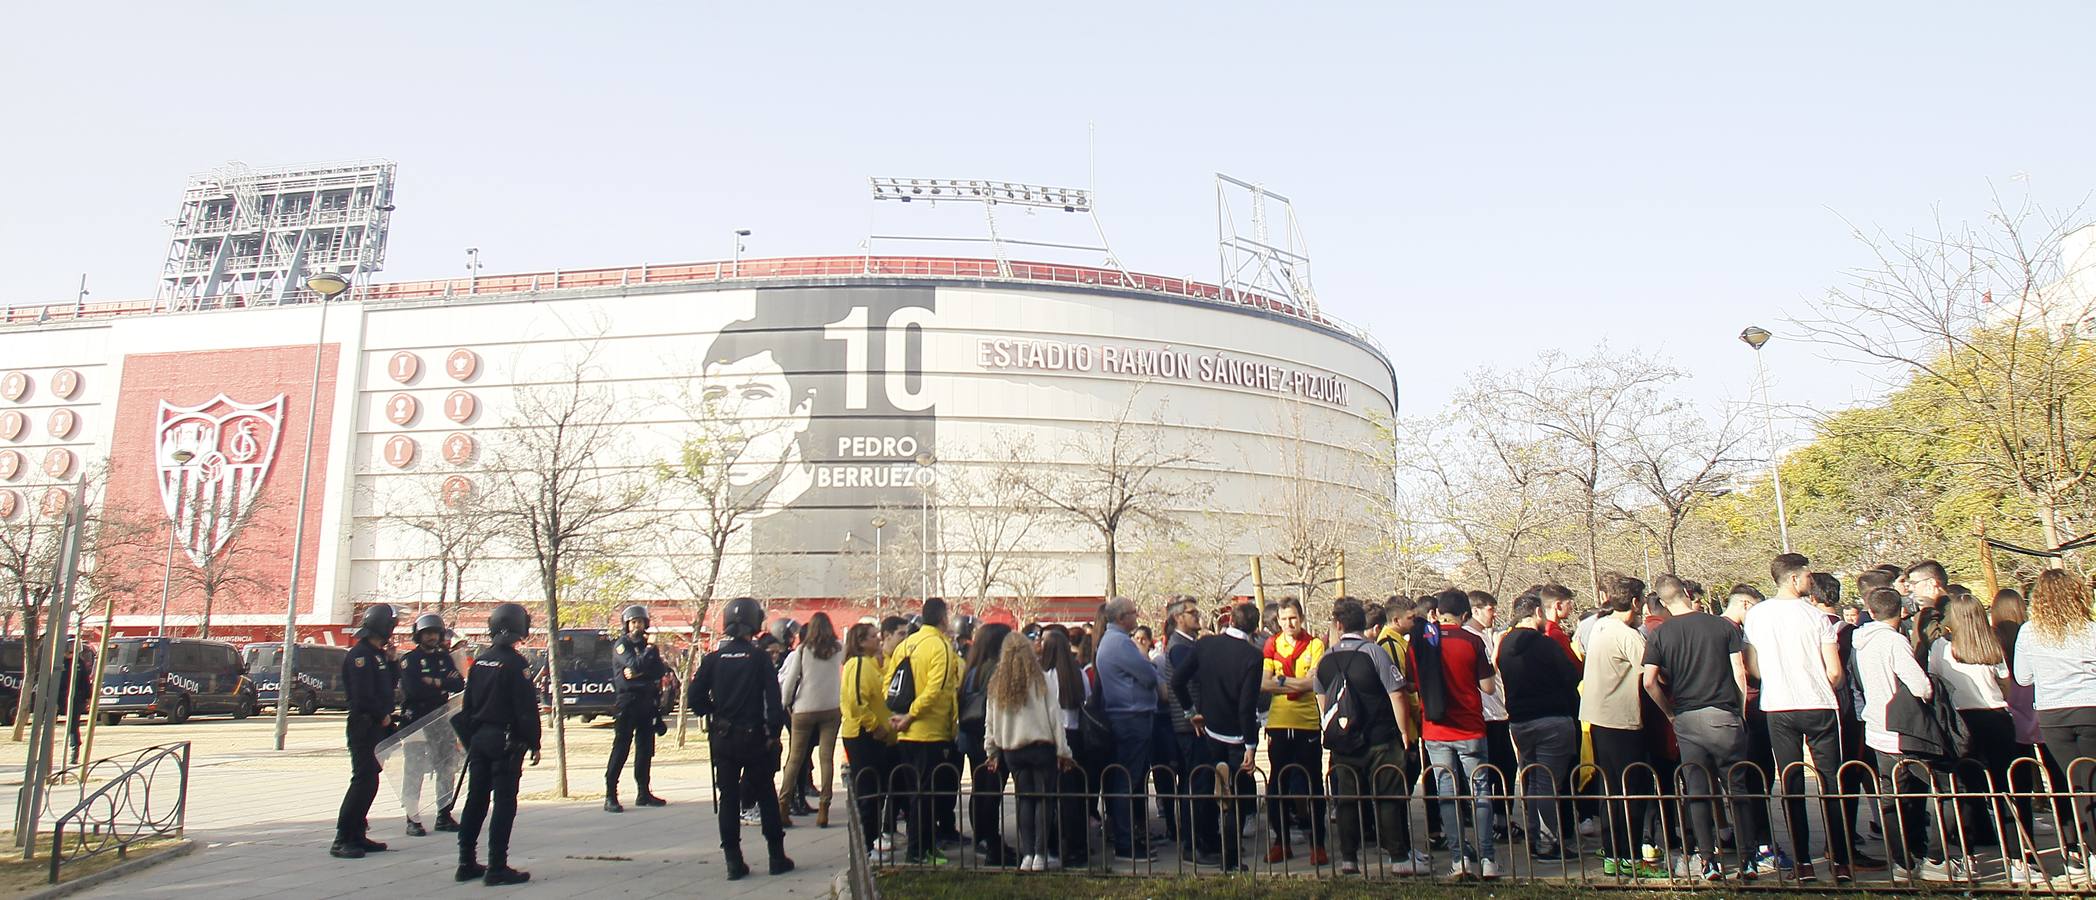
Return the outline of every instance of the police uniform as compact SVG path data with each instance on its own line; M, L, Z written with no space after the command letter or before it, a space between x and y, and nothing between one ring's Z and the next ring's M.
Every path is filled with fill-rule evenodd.
M657 648L641 637L628 634L619 640L614 650L613 681L618 693L615 702L615 736L606 771L606 809L618 811L618 783L630 751L633 759L633 776L637 789L636 806L663 805L650 791L651 769L661 705L661 681L668 671ZM626 677L630 669L634 677Z
M429 650L418 646L402 658L402 705L405 723L412 724L445 708L451 696L465 688L464 680L449 652L442 648ZM423 780L434 775L438 788L439 808L436 826L439 831L457 830L452 814L456 799L457 782L447 774L454 771L456 757L448 740L427 741L416 740L405 747L406 774L402 787L402 803L409 816L409 834L418 836L424 832L413 817L419 807ZM442 723L426 727L446 728Z
M737 634L701 660L690 686L688 700L692 714L708 717L709 741L719 799L716 805L721 846L728 863L728 876L732 881L748 873L741 854L739 809L745 800L754 800L768 847L773 875L792 870L793 862L785 857L779 805L772 778L779 768L779 736L786 723L778 682L768 656L757 648L744 633ZM755 797L743 797L745 790L754 791Z
M352 766L352 777L338 814L335 851L338 856L355 856L386 849L384 844L368 839L368 813L377 793L381 767L375 752L376 745L390 733L390 717L395 708L399 669L388 650L374 645L371 637L360 638L344 659L342 673L348 699L347 744Z
M488 885L527 881L530 875L509 868L507 857L525 754L538 754L541 736L537 695L529 677L527 659L510 644L500 642L480 652L471 667L458 727L467 748L468 793L460 824L458 882L484 876ZM482 823L488 825L488 865L484 870L475 860Z

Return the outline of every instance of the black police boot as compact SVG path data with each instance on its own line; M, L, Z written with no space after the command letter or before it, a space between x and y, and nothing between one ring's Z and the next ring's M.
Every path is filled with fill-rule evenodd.
M480 878L488 872L487 867L480 865L475 860L468 858L461 860L455 871L455 881L461 883Z
M386 843L370 840L367 836L359 840L358 846L367 853L383 852L388 850Z
M434 830L438 832L456 832L460 830L460 825L448 809L440 809L437 816Z
M785 848L782 840L768 841L769 861L769 874L775 876L791 872L795 867L794 861L785 855Z
M615 790L607 790L606 796L603 806L604 811L614 813L621 813L625 811L624 807L620 802Z
M413 819L408 819L405 832L409 836L413 836L418 837L427 836L428 832L421 823Z
M666 801L652 794L648 785L638 785L638 791L635 802L635 806L646 807L661 807L666 806Z
M366 853L359 843L338 839L331 845L330 852L331 857L345 859L360 859L365 857Z
M483 884L487 886L497 886L527 883L530 879L530 873L514 869L505 864L488 867L483 877Z
M749 874L750 870L745 862L739 846L738 848L724 850L726 878L730 881L741 880Z

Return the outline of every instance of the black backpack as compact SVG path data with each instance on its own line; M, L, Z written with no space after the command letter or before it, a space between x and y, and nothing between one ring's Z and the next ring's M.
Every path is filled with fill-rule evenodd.
M1368 709L1352 686L1348 671L1354 659L1347 659L1337 667L1337 681L1331 698L1326 705L1320 725L1322 746L1334 754L1356 756L1364 754L1371 745L1369 730L1371 724L1368 714ZM1367 657L1362 650L1348 650L1341 653Z
M916 689L911 658L905 653L897 664L896 668L889 681L886 694L886 704L890 711L896 715L907 715L916 701Z
M1091 689L1088 696L1078 709L1080 751L1086 759L1097 760L1111 759L1116 742L1103 707L1103 693L1094 667L1088 665L1082 672Z

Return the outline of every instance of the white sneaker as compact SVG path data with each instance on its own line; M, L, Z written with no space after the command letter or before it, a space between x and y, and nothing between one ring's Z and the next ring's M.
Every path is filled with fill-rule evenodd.
M1591 816L1579 821L1578 828L1579 834L1584 837L1598 837L1601 833L1602 827L1597 818Z
M2011 861L2006 864L2007 881L2012 885L2020 887L2033 887L2043 889L2050 887L2051 880L2044 870L2023 861Z
M1945 861L1923 860L1919 867L1920 878L1925 881L1940 882L1961 881L1966 879L1967 868L1962 860L1953 859Z
M1356 875L1360 874L1361 870L1359 863L1353 859L1342 859L1338 865L1338 872L1342 875Z
M897 843L897 835L890 833L884 833L878 837L874 845L875 850L882 853L889 853L894 851Z
M1019 870L1023 872L1039 872L1044 871L1044 867L1038 855L1027 855L1023 857L1019 866Z
M1476 877L1478 873L1478 867L1476 861L1468 858L1458 858L1452 864L1449 877L1456 880L1466 880Z
M1501 875L1500 867L1495 859L1484 859L1480 865L1480 870L1482 878L1486 880L1493 880L1498 879Z
M1416 850L1411 852L1409 858L1401 861L1394 859L1388 860L1388 871L1395 876L1408 877L1432 874L1431 858L1425 854Z

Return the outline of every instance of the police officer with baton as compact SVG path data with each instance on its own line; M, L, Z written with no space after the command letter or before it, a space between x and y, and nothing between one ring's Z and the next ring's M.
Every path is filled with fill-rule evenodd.
M341 669L349 706L346 729L352 776L338 813L336 836L329 853L336 858L353 859L388 849L386 844L368 839L368 813L377 793L380 768L375 746L392 731L399 667L391 652L391 635L397 623L397 613L389 604L376 604L366 609L356 644L345 657ZM288 702L291 685L280 685L280 703Z
M723 614L723 627L729 639L702 659L690 685L687 697L692 714L708 717L709 747L714 766L718 824L728 880L739 880L750 873L741 851L739 813L746 787L753 791L768 849L770 875L784 874L794 869L794 862L785 855L780 810L772 777L778 769L780 753L779 736L786 723L776 676L768 658L750 640L763 626L763 610L756 600L744 596L730 602Z
M478 655L470 671L462 709L452 722L467 750L468 794L459 831L459 862L454 879L460 883L479 877L488 886L526 883L531 875L508 866L509 842L514 821L522 766L527 752L532 765L540 761L540 728L536 690L528 676L528 662L513 646L529 635L530 615L520 604L502 603L491 612L488 623L491 646ZM482 866L475 859L482 823L488 824L488 865Z
M605 775L606 782L605 811L615 813L625 811L620 803L618 786L630 749L633 757L633 775L637 790L635 806L662 807L667 803L650 792L651 766L656 737L665 732L660 709L661 681L668 671L659 654L648 638L649 618L647 607L638 604L627 606L620 617L623 634L614 651L613 680L618 693L615 703L615 735Z
M415 620L413 636L417 646L403 657L401 690L406 723L410 726L446 706L451 696L464 688L463 678L445 644L447 629L441 615L426 612ZM406 833L410 836L425 836L429 833L415 817L419 808L423 781L433 777L439 789L439 807L434 830L453 833L460 827L452 815L458 782L448 776L455 758L448 738L441 741L416 740L404 747L405 778L401 788L402 803L408 815Z

